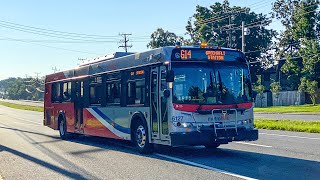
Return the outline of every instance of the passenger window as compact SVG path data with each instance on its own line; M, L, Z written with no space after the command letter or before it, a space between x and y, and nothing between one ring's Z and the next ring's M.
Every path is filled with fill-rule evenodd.
M144 78L142 79L130 80L128 81L127 94L127 105L143 105L145 102L145 80Z
M102 85L102 78L101 76L98 76L90 78L89 91L90 92L89 97L90 101L90 105L101 105L102 99L103 90Z
M60 87L60 83L53 83L52 86L52 102L60 102L61 98Z
M107 105L120 105L121 97L121 77L120 73L115 73L111 74L108 74L107 77L106 86L107 90L106 93L107 101Z
M63 83L63 101L67 102L71 101L71 82L67 82Z

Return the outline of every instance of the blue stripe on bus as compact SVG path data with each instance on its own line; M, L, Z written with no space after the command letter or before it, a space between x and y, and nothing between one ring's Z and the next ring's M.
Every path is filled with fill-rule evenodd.
M108 123L112 125L113 123L114 122L101 111L96 107L91 108ZM114 128L124 133L129 134L130 134L131 131L130 128L127 128L119 125L115 123L114 124Z

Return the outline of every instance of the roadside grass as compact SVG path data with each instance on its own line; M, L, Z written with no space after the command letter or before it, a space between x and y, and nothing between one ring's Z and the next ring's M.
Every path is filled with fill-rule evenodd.
M6 102L0 101L0 105L6 106L12 108L24 110L35 111L39 112L43 112L43 107L39 107L26 105L17 104Z
M272 120L268 119L256 118L255 121L255 127L259 129L279 130L291 131L300 132L319 133L320 133L320 122L299 121L295 120Z
M296 106L277 106L262 108L254 108L254 112L272 113L316 113L320 114L320 105L298 105Z

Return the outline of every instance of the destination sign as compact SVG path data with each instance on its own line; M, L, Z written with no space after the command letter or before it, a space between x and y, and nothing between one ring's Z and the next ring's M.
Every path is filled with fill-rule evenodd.
M242 53L238 51L234 50L211 49L206 49L202 48L196 49L198 48L183 49L185 48L179 49L178 48L173 50L172 56L172 60L175 61L240 61L244 61L244 57Z
M208 56L208 60L214 60L223 61L226 53L226 51L205 51L206 55Z

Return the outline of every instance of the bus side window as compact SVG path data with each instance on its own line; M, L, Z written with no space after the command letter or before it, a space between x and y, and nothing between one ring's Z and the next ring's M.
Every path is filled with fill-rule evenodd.
M63 100L64 102L68 102L71 101L71 82L66 82L64 83L63 84Z
M61 98L60 85L60 83L58 82L54 83L52 85L52 102L60 102Z
M89 89L90 95L89 93L90 105L101 105L102 101L103 88L102 87L102 77L100 76L95 76L97 77L92 77L90 80Z
M113 104L120 105L121 88L121 85L120 80L115 80L117 81L111 81L107 82L107 104Z
M127 105L144 105L145 101L145 80L144 78L142 79L130 80L128 81L127 96Z

